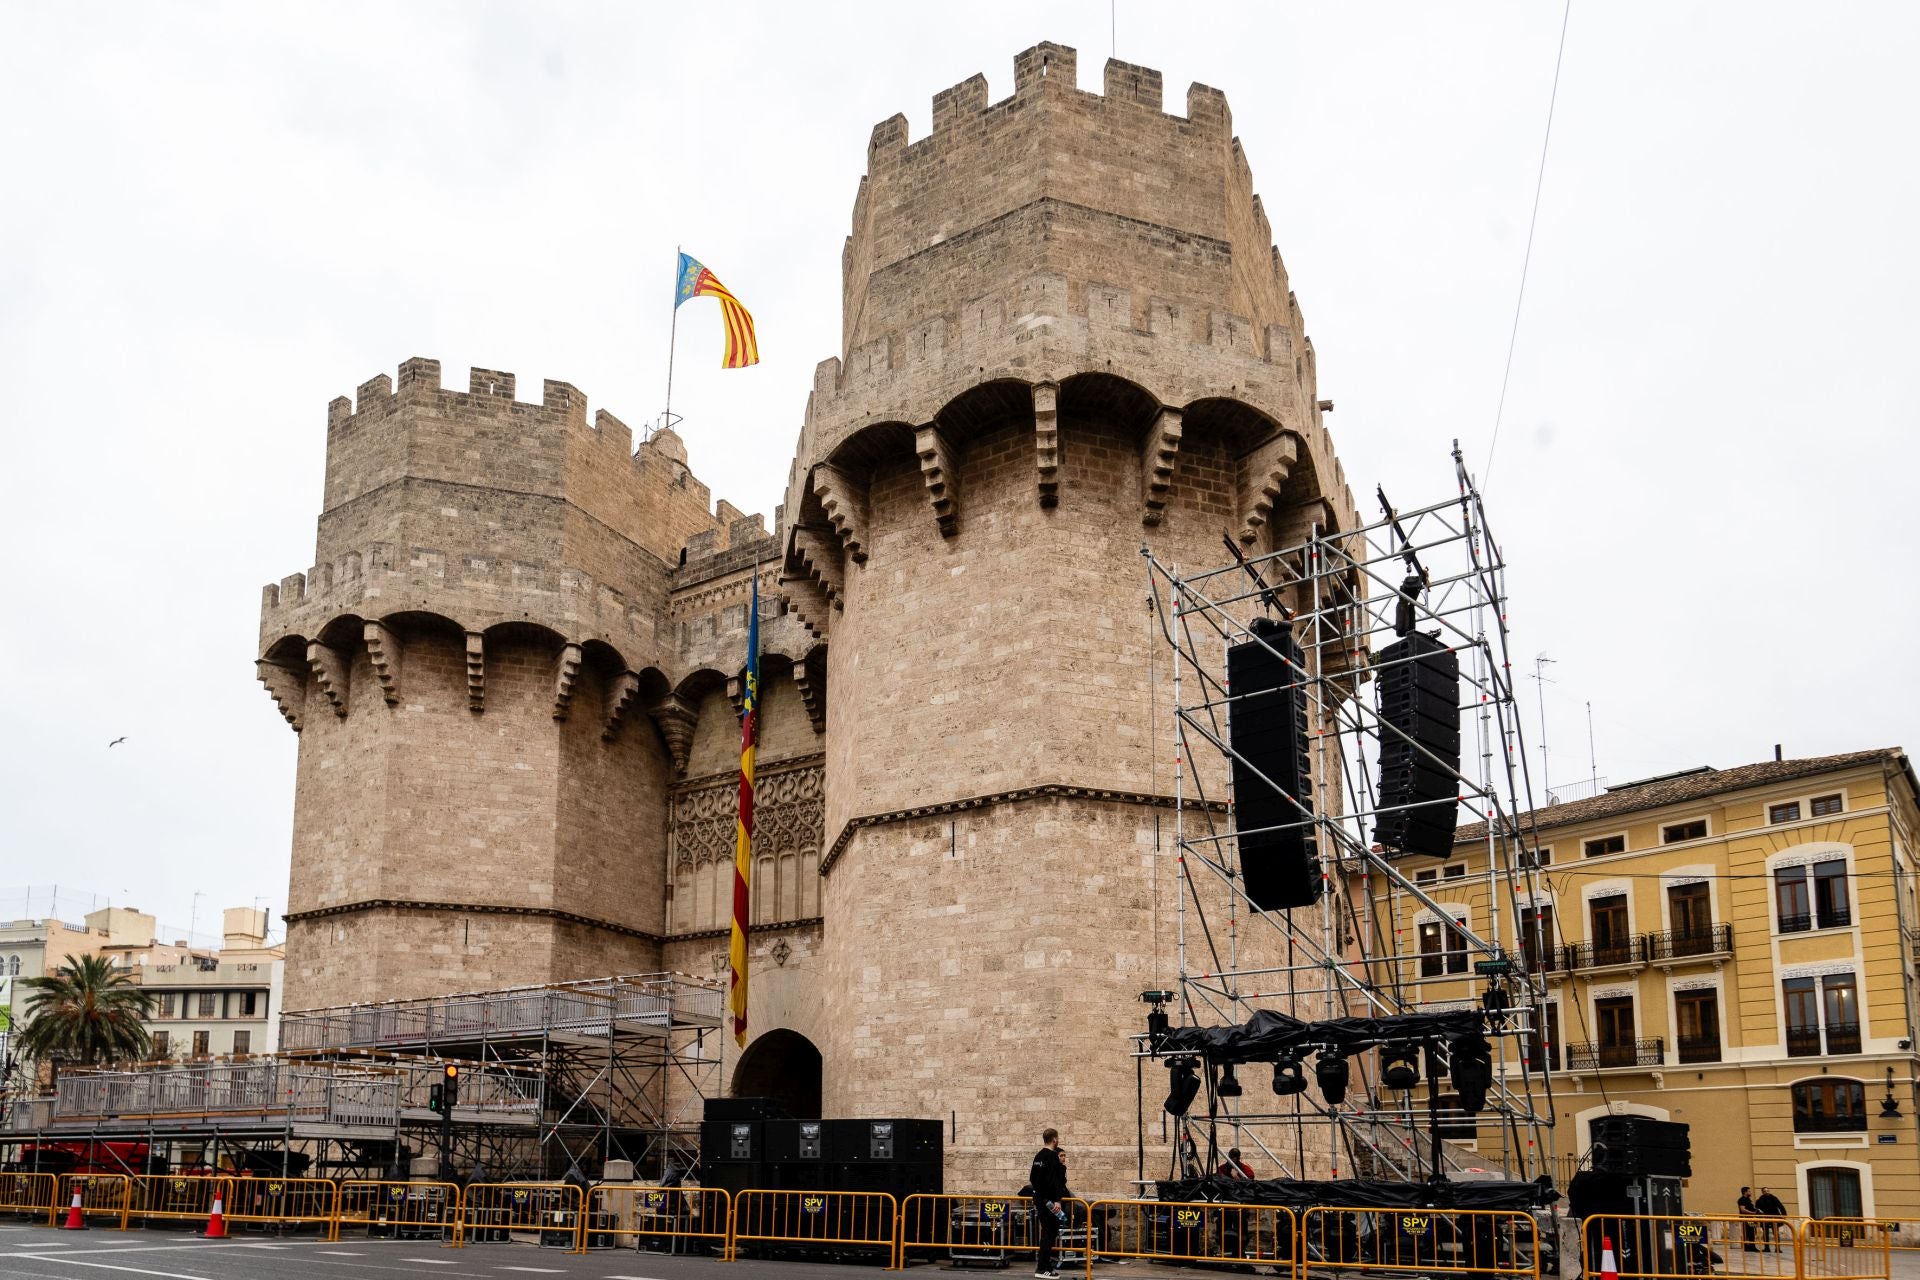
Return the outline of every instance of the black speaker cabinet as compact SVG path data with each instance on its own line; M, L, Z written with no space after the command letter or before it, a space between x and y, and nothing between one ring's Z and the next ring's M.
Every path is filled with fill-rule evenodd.
M704 1100L703 1119L707 1121L744 1121L786 1119L788 1114L783 1104L776 1099L763 1097L712 1097Z
M1251 628L1256 638L1228 648L1229 742L1235 754L1232 771L1235 826L1243 885L1248 898L1261 910L1286 910L1316 903L1322 888L1312 816L1311 762L1308 745L1304 656L1286 623L1257 618Z
M1377 660L1380 727L1380 784L1375 839L1390 856L1408 853L1446 858L1451 852L1458 818L1460 746L1459 657L1435 638L1415 631L1381 651Z

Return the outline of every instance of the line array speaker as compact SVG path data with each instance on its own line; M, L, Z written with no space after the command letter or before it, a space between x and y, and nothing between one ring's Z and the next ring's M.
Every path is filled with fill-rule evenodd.
M1307 733L1304 656L1286 623L1262 618L1250 626L1255 638L1228 648L1229 741L1235 755L1232 771L1235 825L1243 884L1248 898L1262 910L1284 910L1311 905L1320 898L1322 883L1311 816L1312 786Z
M1382 650L1377 660L1379 709L1381 720L1379 806L1383 811L1376 820L1375 839L1390 854L1417 854L1445 858L1451 854L1458 815L1458 770L1460 761L1459 656L1435 638L1416 631Z

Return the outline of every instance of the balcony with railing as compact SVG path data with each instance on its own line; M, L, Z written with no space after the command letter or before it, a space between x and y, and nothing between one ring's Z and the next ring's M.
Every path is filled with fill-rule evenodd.
M1648 962L1645 940L1639 936L1602 941L1586 941L1569 943L1561 948L1560 962L1563 969L1578 971L1643 968Z
M1682 1064L1703 1063L1716 1063L1722 1061L1722 1045L1720 1037L1716 1034L1709 1036L1681 1036L1676 1039L1677 1060Z
M1661 1037L1609 1043L1572 1044L1567 1047L1568 1069L1572 1071L1589 1071L1613 1069L1658 1067L1664 1064L1664 1041Z
M1647 935L1645 941L1651 962L1662 965L1726 959L1732 952L1732 926L1728 923L1717 923L1704 928L1669 931Z
M1835 1115L1801 1112L1794 1115L1794 1133L1832 1133L1863 1132L1867 1127L1866 1117L1862 1114L1849 1114Z
M1789 1026L1786 1031L1785 1040L1787 1055L1791 1057L1806 1057L1819 1056L1823 1053L1830 1055L1853 1055L1862 1052L1860 1028L1858 1023L1828 1023L1823 1032L1819 1026Z

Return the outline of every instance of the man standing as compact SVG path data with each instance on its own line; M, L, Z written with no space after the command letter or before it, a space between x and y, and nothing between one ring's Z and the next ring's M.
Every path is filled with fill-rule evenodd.
M1063 1201L1068 1195L1065 1165L1056 1129L1049 1127L1042 1132L1043 1145L1032 1160L1029 1181L1032 1191L1032 1208L1037 1238L1036 1280L1058 1280L1059 1274L1056 1265L1056 1244L1064 1213Z
M1754 1223L1750 1220L1757 1215L1757 1207L1750 1193L1750 1187L1742 1186L1737 1203L1737 1213L1743 1219L1742 1226L1744 1241L1744 1252L1756 1252Z
M1762 1187L1755 1206L1762 1219L1761 1228L1766 1245L1776 1252L1780 1250L1778 1233L1786 1213L1784 1204L1771 1192L1770 1188Z

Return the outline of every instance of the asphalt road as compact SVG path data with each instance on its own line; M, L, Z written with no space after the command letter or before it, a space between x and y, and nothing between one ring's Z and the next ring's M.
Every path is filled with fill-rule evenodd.
M308 1239L239 1235L224 1241L203 1241L184 1231L95 1227L83 1234L12 1222L0 1223L0 1278L11 1280L255 1280L387 1280L404 1273L421 1280L527 1280L539 1276L579 1277L583 1280L883 1280L882 1267L790 1261L721 1262L711 1257L665 1255L626 1248L575 1255L526 1243L474 1244L455 1250L439 1243L346 1238L331 1244ZM1014 1267L1002 1272L974 1272L989 1277L1025 1277L1027 1268ZM913 1268L928 1278L947 1269L924 1266Z

